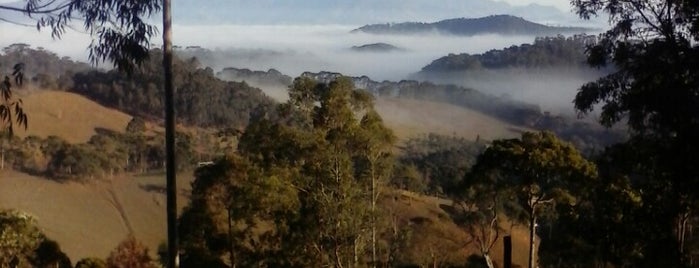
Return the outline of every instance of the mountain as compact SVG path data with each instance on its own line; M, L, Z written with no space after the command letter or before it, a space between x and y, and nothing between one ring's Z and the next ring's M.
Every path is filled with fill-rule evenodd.
M536 38L534 44L524 44L517 46L513 46L501 49L494 49L481 54L475 54L473 55L465 53L457 54L450 54L435 60L433 62L422 68L421 73L443 73L489 69L518 68L559 68L563 67L574 68L589 68L586 62L587 57L585 53L587 47L596 42L596 37L588 35L577 35L570 37L565 37L561 36L553 37L542 37Z
M471 36L481 34L524 35L548 36L562 34L582 33L593 31L593 29L578 27L563 27L549 26L529 21L522 18L509 15L493 15L491 16L476 18L457 18L444 20L432 23L414 22L375 24L366 25L352 31L354 33L360 32L374 34L421 34L433 32L466 36Z
M424 21L447 17L480 17L496 14L510 14L524 17L530 20L542 23L587 25L591 22L581 20L573 13L550 6L537 5L513 6L502 1L486 0L437 0L433 1L413 0L326 0L286 1L264 0L253 1L245 0L175 0L173 4L173 10L177 23L206 25L235 24L347 24L361 25L368 23L378 23L390 21L407 21L411 20Z
M367 44L358 46L354 46L350 48L352 51L359 52L387 52L404 51L404 49L395 46L390 44L384 43L373 43L371 44Z

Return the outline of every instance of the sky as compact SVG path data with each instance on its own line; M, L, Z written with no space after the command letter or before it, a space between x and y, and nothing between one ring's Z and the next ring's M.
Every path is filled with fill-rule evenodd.
M570 1L568 0L501 0L501 2L505 2L511 5L516 6L520 6L532 4L547 5L553 6L561 10L562 11L567 12L571 10Z
M555 6L562 10L566 10L569 5L569 1L567 0L503 0L503 1L513 5L525 5L534 3L537 4L546 5L550 5ZM15 2L18 0L0 0L0 3L4 3Z

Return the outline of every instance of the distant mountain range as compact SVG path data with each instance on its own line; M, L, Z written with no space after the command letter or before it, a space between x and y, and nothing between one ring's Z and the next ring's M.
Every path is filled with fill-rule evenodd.
M407 34L442 33L467 36L482 34L523 35L527 35L548 36L562 34L574 34L594 31L594 29L579 27L563 27L549 26L529 21L519 17L508 15L492 15L487 17L475 18L457 18L444 20L432 23L414 22L375 24L363 26L352 31L353 33L361 32L373 34Z
M173 19L176 24L204 24L208 25L229 24L262 24L266 25L285 24L335 24L358 25L387 22L414 21L429 21L441 18L460 17L482 17L494 14L509 14L522 17L540 23L554 25L595 25L599 27L606 25L604 21L588 21L584 21L568 10L561 10L556 7L533 4L522 6L514 6L502 1L488 0L435 0L431 1L415 0L290 0L283 1L273 0L258 0L254 1L246 0L174 0L173 7L174 14Z

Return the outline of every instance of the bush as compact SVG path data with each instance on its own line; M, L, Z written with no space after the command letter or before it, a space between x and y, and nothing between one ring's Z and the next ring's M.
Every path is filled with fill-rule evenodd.
M139 241L132 236L129 236L126 240L122 241L110 254L106 262L108 268L153 268L157 267L148 253L149 249Z
M76 263L75 268L105 268L107 267L107 263L103 260L98 258L84 258L86 259L82 259Z

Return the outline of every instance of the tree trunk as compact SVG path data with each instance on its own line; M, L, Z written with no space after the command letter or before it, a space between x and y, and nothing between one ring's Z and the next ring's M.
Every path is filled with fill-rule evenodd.
M483 254L483 256L486 262L488 268L495 268L494 264L489 254L488 253L484 253L486 254Z
M512 239L510 235L508 235L503 238L503 244L504 248L503 253L503 268L512 268Z
M536 217L534 213L534 209L532 205L532 208L530 212L530 229L529 227L530 235L529 255L528 264L529 262L528 267L531 268L535 268L535 257L536 255L535 250L536 222Z
M372 196L371 197L371 211L372 223L371 229L372 235L371 239L372 247L372 256L371 263L370 267L376 267L376 209L376 203L378 198L376 192L376 179L375 174L374 165L375 164L371 163L371 192Z
M339 247L336 243L334 250L334 254L336 265L337 268L341 268L343 267L342 262L339 251Z
M173 71L172 30L171 5L171 0L163 0L162 4L163 18L163 67L164 71L165 109L165 127L166 137L165 141L166 153L166 181L167 203L166 207L167 215L168 251L167 268L176 268L178 265L178 248L177 233L176 176L175 137L175 122L174 99Z
M231 267L236 267L235 256L233 245L232 221L232 214L231 209L227 208L228 224L228 229L229 249L229 259Z

